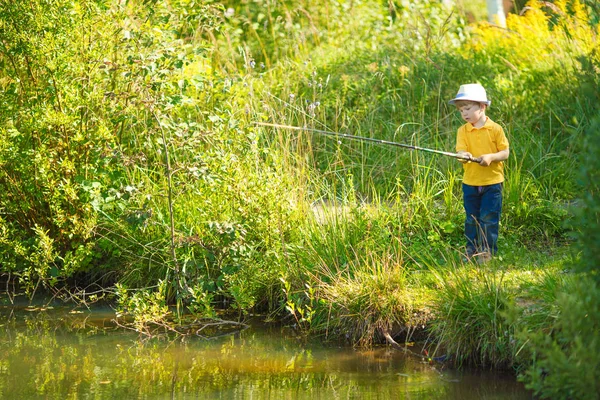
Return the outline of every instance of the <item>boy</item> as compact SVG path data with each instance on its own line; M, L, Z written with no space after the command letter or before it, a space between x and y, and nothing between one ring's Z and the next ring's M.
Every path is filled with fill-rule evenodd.
M479 263L486 263L497 251L497 243L502 203L502 184L504 180L503 163L509 156L509 143L501 126L486 117L486 109L491 103L487 98L485 89L479 84L467 84L461 86L455 98L448 102L457 107L466 123L457 130L456 153L480 159L479 163L459 160L464 163L463 192L463 199L466 216L465 224L466 248L467 261L476 256Z

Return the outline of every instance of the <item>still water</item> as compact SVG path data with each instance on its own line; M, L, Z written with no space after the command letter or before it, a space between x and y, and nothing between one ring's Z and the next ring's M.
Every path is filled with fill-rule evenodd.
M111 310L78 311L62 308L18 307L6 305L0 307L0 398L7 399L342 399L530 399L531 395L513 376L488 372L458 371L441 368L387 347L360 349L321 343L319 339L304 340L296 337L290 329L257 323L239 333L208 340L195 337L182 340L142 340L136 333L115 327Z

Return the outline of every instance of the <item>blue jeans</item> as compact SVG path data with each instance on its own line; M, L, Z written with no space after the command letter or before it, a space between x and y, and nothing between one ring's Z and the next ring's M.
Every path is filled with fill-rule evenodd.
M465 227L465 235L467 240L466 251L469 256L482 252L488 252L493 255L497 253L497 244L499 229L499 224L502 206L502 183L485 186L472 186L463 184L463 201L466 214Z

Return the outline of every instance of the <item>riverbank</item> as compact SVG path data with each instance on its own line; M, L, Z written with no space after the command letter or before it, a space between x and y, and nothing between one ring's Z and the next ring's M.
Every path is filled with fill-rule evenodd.
M529 363L530 357L524 333L537 330L550 331L556 311L555 298L572 284L572 269L578 258L577 252L565 241L525 242L503 231L499 255L485 265L463 261L462 249L448 244L458 240L459 229L440 241L444 231L422 232L406 227L389 236L386 245L373 246L373 237L384 236L376 233L378 226L389 226L381 223L382 211L371 208L362 211L319 206L317 215L318 228L323 241L346 257L339 259L327 258L327 250L313 244L312 251L317 254L323 253L314 264L304 263L304 273L294 276L291 272L286 279L295 282L294 289L288 283L286 309L294 318L298 329L327 338L344 338L354 345L365 346L385 342L385 332L400 342L426 339L435 344L427 351L434 357L443 356L457 365L468 365L488 368L517 369ZM353 228L371 226L360 233L352 232ZM371 244L361 248L365 241Z

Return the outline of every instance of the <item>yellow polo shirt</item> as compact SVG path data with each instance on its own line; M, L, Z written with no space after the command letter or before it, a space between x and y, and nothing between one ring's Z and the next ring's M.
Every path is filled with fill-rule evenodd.
M476 158L484 154L496 153L509 148L509 143L501 126L494 122L488 117L484 126L480 128L476 128L470 123L465 124L459 128L457 134L456 151L466 151L470 153ZM463 183L473 186L484 186L504 182L503 162L494 162L485 168L476 163L471 162L463 164L464 172Z

